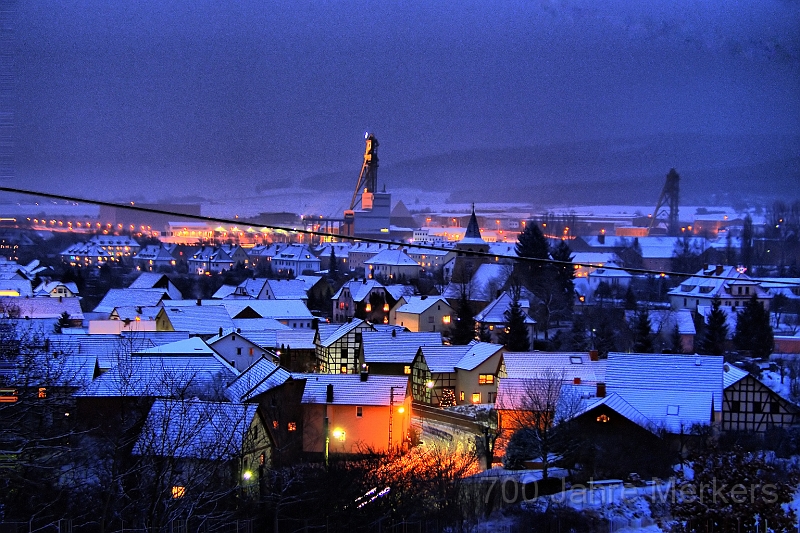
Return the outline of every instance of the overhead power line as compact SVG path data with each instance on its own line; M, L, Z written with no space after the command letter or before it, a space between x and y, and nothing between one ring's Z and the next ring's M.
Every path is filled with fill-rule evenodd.
M358 242L385 244L389 246L408 246L416 249L449 252L456 251L465 255L495 259L504 259L539 264L550 264L560 266L579 266L589 268L602 268L608 270L656 276L658 277L671 276L684 278L689 277L720 280L738 281L740 278L654 270L641 268L628 268L610 265L599 267L594 264L525 257L487 252L455 250L447 247L425 244L411 244L370 237L357 237L301 228L255 223L249 225L276 231ZM131 210L147 213L185 218L217 224L243 225L243 219L229 219L180 213L162 209L106 201L11 187L0 186L0 192L29 195L58 200ZM791 286L796 284L788 281L772 280L770 282Z

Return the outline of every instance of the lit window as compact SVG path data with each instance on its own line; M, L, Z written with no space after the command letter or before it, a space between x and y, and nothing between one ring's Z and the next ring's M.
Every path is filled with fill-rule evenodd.
M473 393L472 396L472 403L476 404L481 403L481 393L477 392L479 393Z
M483 385L492 384L494 383L494 377L496 377L492 374L480 374L479 377L479 385Z
M185 496L186 488L183 486L173 486L171 490L173 500L174 499L176 499L181 498Z
M274 429L278 429L279 425L278 421L274 419L272 424Z
M40 387L38 390L38 398L46 398L47 396L47 389L44 387Z
M610 419L609 418L606 414L602 414L596 418L597 421L602 423L606 423L609 422Z
M340 369L340 373L343 374L347 374L347 366L345 365L341 365Z
M288 431L296 431L297 427L295 422L289 422L287 427Z
M411 374L411 366L407 365L405 366L404 367L404 374L409 375Z
M464 391L460 391L460 401L464 401L465 399L465 393Z
M449 324L451 323L451 319L450 315L444 315L442 319L443 324Z

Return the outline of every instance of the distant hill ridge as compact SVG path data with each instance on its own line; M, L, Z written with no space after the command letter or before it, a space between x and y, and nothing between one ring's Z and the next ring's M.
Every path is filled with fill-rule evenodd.
M396 162L381 160L379 183L386 183L387 190L400 187L436 191L450 191L452 201L462 202L477 198L488 202L525 201L545 197L552 202L625 203L642 201L643 197L655 201L662 187L666 173L673 167L681 174L681 201L702 203L710 196L731 195L800 198L800 136L778 135L746 135L732 136L685 134L665 134L634 138L581 141L491 149L462 150ZM357 171L317 174L304 180L300 186L318 190L350 189L357 176Z

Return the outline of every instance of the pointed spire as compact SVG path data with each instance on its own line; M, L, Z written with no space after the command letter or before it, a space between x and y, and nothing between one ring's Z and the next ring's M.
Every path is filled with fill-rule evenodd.
M470 238L482 240L479 227L475 213L475 208L473 202L471 216L468 224L466 230L464 237L465 239Z

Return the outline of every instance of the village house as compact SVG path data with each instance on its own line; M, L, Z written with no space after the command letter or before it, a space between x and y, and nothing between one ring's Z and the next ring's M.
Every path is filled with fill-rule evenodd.
M177 259L161 244L152 244L142 247L133 258L133 263L135 268L140 271L147 272L156 272L162 269L166 269L170 270L177 265Z
M315 337L317 368L322 373L360 373L358 357L361 351L363 331L375 331L374 327L365 320L354 319L344 324L320 324L317 329Z
M313 253L308 246L300 244L291 244L278 252L273 258L271 262L272 272L278 276L295 277L302 274L318 272L320 269L320 260Z
M420 274L420 268L419 264L407 255L403 249L392 249L390 250L383 250L370 259L364 261L365 268L369 278L388 281L409 281L418 279Z
M411 332L447 332L451 327L451 322L454 311L445 298L438 296L403 296L390 311L389 324L405 327Z
M362 316L377 311L373 306L373 301L380 303L381 312L389 302L388 291L382 284L373 279L363 279L361 280L352 280L345 283L340 288L332 297L332 318L334 322L346 322L360 312ZM389 309L386 309L387 321ZM369 304L370 310L366 311Z
M247 335L242 333L240 329L224 329L220 328L219 333L207 339L207 344L217 352L221 357L230 362L231 366L237 370L244 371L249 367L257 360L263 357L267 357L274 360L276 357L270 354L257 343L249 339Z
M371 374L407 376L412 375L412 365L420 346L443 346L441 333L435 332L410 332L395 328L388 331L363 331L361 351L358 360L359 369L365 364Z
M702 269L668 292L672 310L683 309L697 310L699 306L710 306L716 297L720 300L722 306L735 310L740 309L754 296L763 307L768 310L773 296L761 286L759 281L751 278L735 267L730 266L717 265Z
M329 437L329 454L355 454L370 450L378 453L399 450L408 447L412 413L412 400L407 376L321 374L293 374L293 380L304 381L302 400L303 413L302 424L302 448L305 456L320 457L324 454L326 418Z
M139 243L131 237L126 235L95 235L90 239L89 244L96 244L111 255L119 260L124 260L132 258L140 251L141 247Z
M506 328L506 321L505 314L512 302L512 299L508 292L503 292L474 317L479 329L483 329L489 332L490 341L497 344L502 344L502 337ZM536 321L529 316L528 312L530 308L530 301L526 298L519 300L520 307L524 315L525 323L528 330L528 336L531 350L533 349L533 345L536 334Z
M164 274L143 272L129 285L128 289L164 289L171 300L179 300L183 299L183 295L174 283Z
M216 273L220 273L232 269L235 264L235 262L225 251L218 247L208 246L203 246L187 258L187 263L190 272L197 274Z
M800 408L787 400L748 372L726 362L723 368L724 399L720 429L726 433L754 434L762 436L774 428L789 429L800 425Z
M40 297L65 298L79 297L79 291L77 285L73 282L63 282L55 280L56 281L51 281L43 282L33 290L33 296Z
M457 405L489 403L493 405L496 399L499 379L504 375L503 355L506 349L501 345L479 342L474 342L463 346L421 346L412 364L412 393L415 400L439 407L447 407Z

